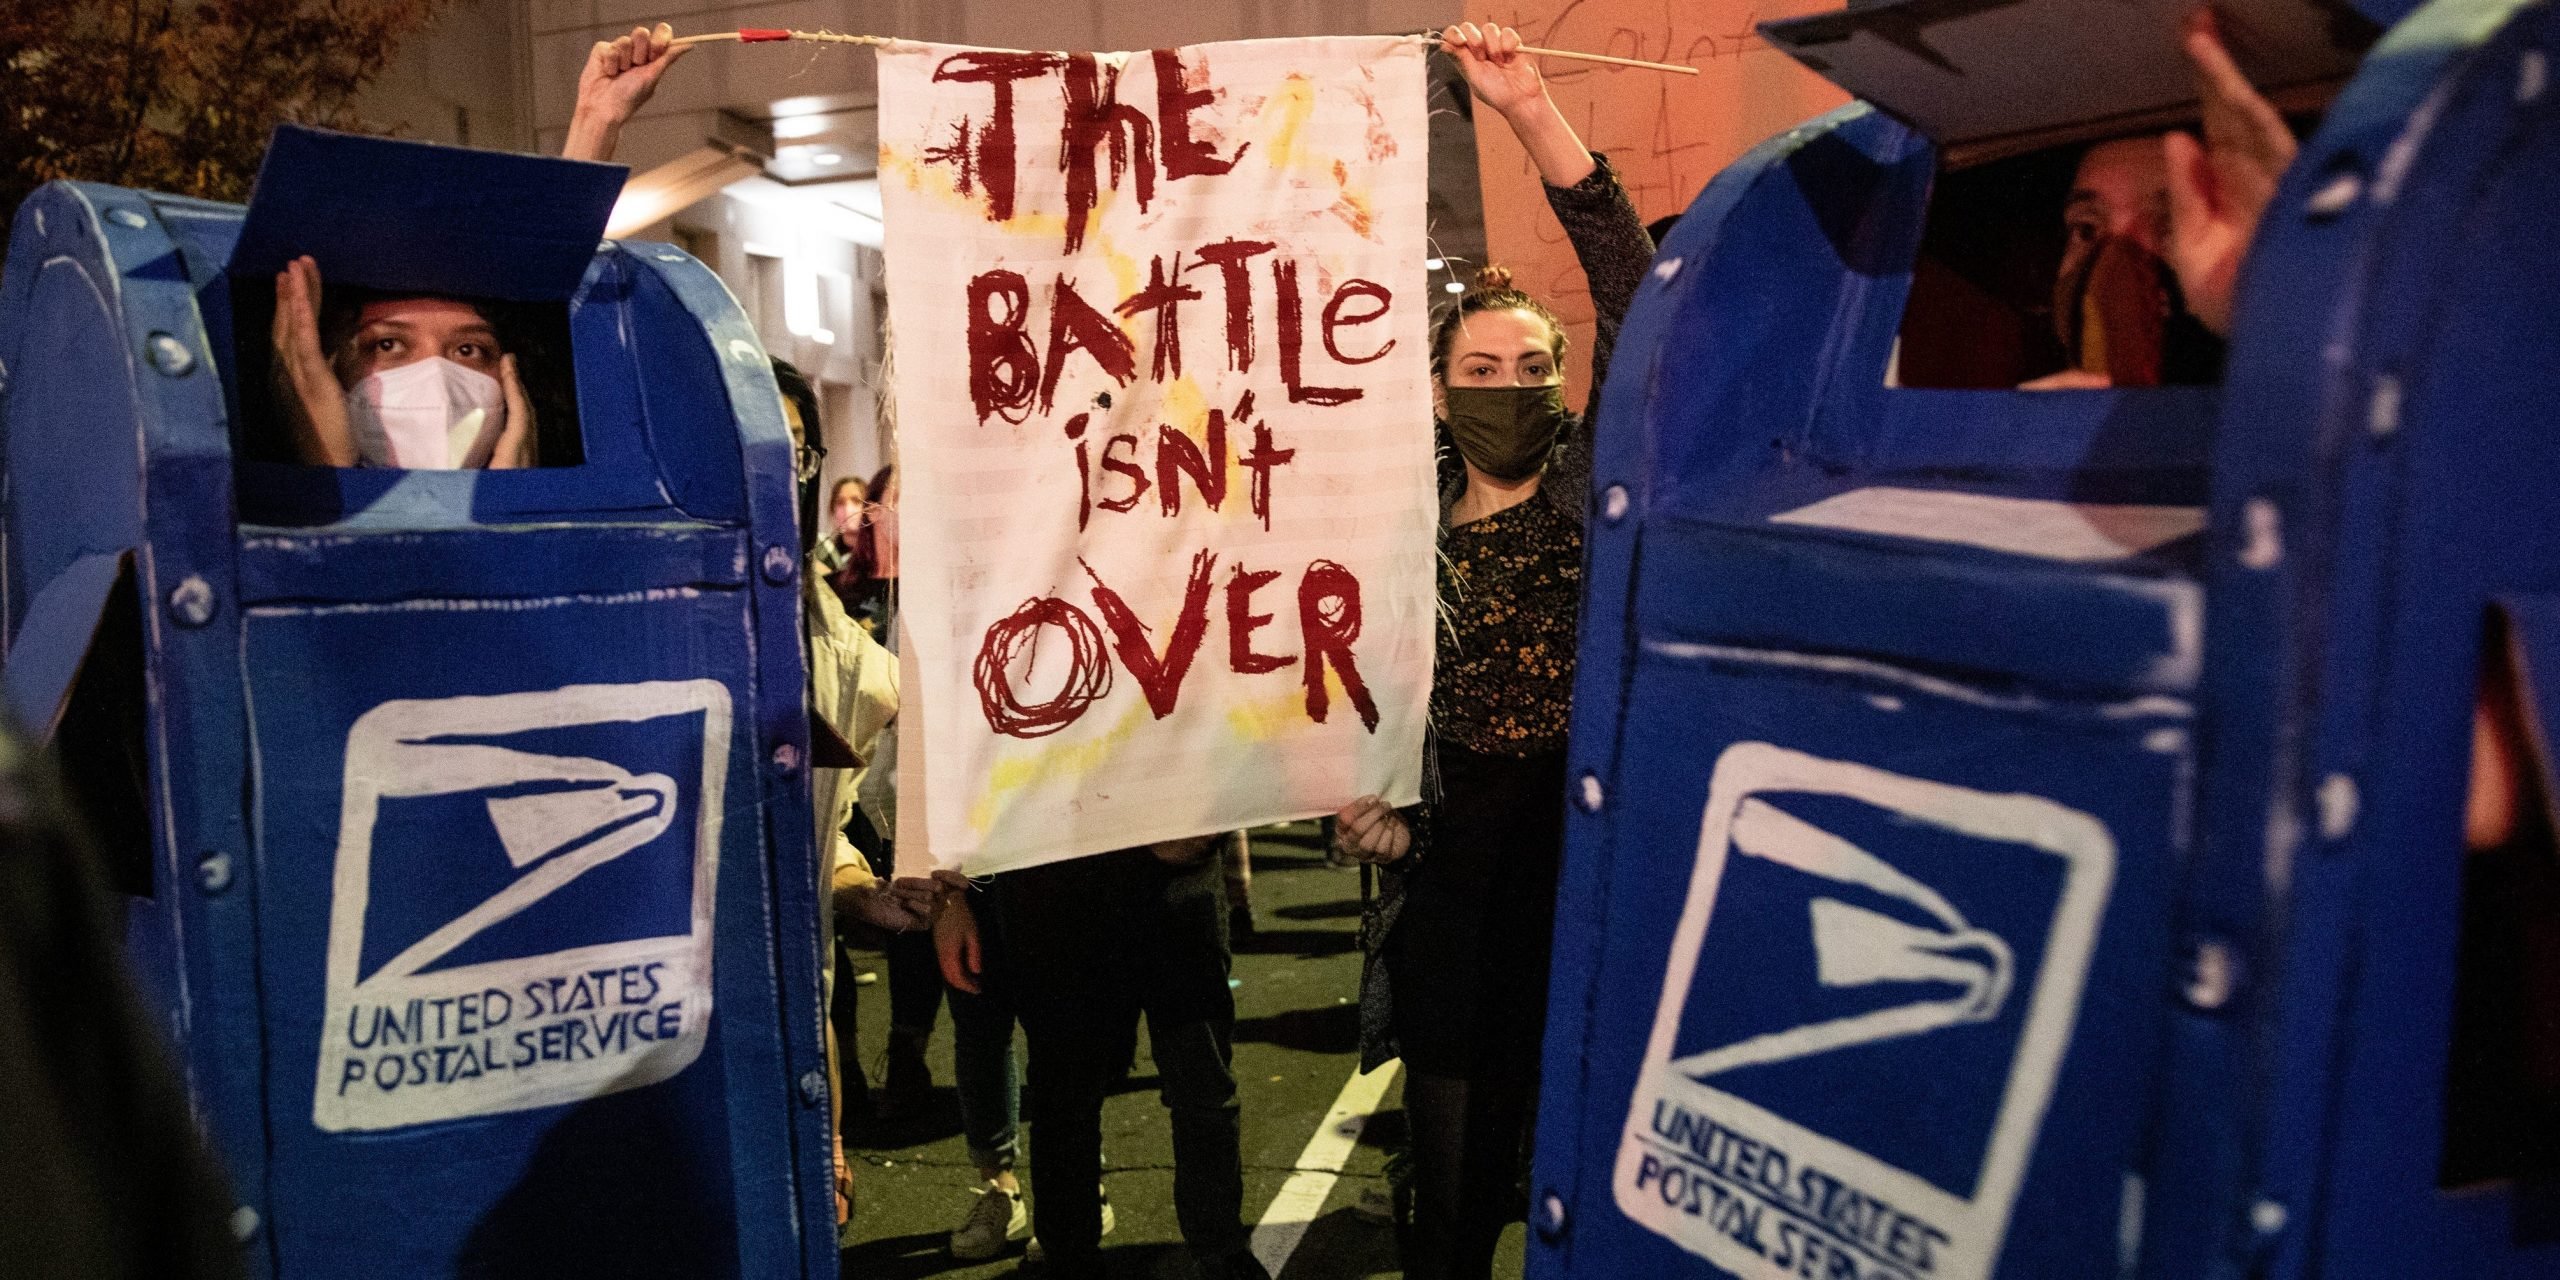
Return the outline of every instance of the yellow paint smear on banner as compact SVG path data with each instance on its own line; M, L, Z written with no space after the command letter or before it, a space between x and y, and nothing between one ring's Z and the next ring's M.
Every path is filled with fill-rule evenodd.
M1130 740L1145 721L1148 713L1143 699L1133 705L1113 727L1102 735L1080 742L1056 744L996 762L969 815L972 828L982 837L991 831L1002 801L1006 796L1033 783L1069 779L1089 774L1106 765L1114 754Z

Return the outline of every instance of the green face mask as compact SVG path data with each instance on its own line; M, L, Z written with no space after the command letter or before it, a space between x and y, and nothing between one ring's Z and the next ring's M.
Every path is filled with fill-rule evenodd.
M1494 479L1513 481L1527 478L1543 468L1569 419L1560 385L1498 387L1444 387L1444 398L1448 423L1458 451L1467 462Z

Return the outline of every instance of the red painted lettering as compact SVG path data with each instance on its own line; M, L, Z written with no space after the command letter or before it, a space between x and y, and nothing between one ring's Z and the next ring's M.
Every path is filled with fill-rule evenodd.
M1271 473L1273 469L1292 461L1296 449L1278 449L1274 447L1272 434L1267 424L1255 423L1253 429L1253 445L1251 450L1240 457L1239 462L1252 473L1249 489L1251 509L1267 532L1271 526L1272 494Z
M1355 357L1345 355L1337 344L1337 331L1370 323L1385 317L1391 309L1392 299L1390 291L1375 282L1354 278L1338 287L1322 312L1322 341L1327 354L1337 362L1350 365L1369 363L1386 356L1397 344L1392 337L1367 355ZM1375 307L1353 314L1345 314L1345 303L1354 299L1366 299L1375 302Z
M1226 415L1222 410L1210 409L1206 427L1207 455L1186 433L1171 425L1161 425L1157 458L1157 492L1164 516L1178 516L1182 501L1178 473L1188 473L1210 510L1219 510L1227 491L1227 446Z
M1251 593L1281 576L1277 571L1248 571L1239 565L1234 567L1225 589L1225 606L1230 668L1240 674L1261 674L1277 670L1294 661L1294 657L1263 655L1252 649L1252 632L1273 620L1272 615L1251 613Z
M1119 594L1105 584L1088 564L1083 567L1094 582L1093 597L1113 635L1113 648L1121 662L1142 687L1153 716L1161 721L1175 709L1181 684L1201 644L1208 619L1208 599L1216 554L1204 549L1195 555L1181 610L1160 658L1146 642L1146 629Z
M1080 349L1119 384L1126 385L1135 375L1135 347L1118 325L1083 301L1070 280L1061 274L1053 283L1046 365L1039 384L1039 403L1044 414L1053 407L1055 393L1068 353Z
M1190 113L1215 101L1216 94L1205 85L1205 70L1196 79L1183 67L1175 50L1159 49L1152 51L1157 87L1157 120L1162 139L1163 166L1168 180L1197 176L1218 176L1229 172L1251 144L1240 144L1232 156L1219 159L1210 143L1192 136Z
M1019 273L1000 269L982 273L971 280L967 292L970 396L981 424L992 414L1018 424L1026 417L1037 383L1038 357L1026 333L1027 283Z
M938 65L932 78L937 82L985 83L992 87L993 109L989 122L971 139L967 120L958 123L959 138L953 147L928 150L923 157L929 162L951 162L961 166L957 189L968 193L973 174L988 194L988 219L1001 223L1014 215L1016 175L1015 85L1018 81L1040 77L1059 67L1062 61L1056 54L1036 53L978 52L954 55Z
M1343 565L1320 559L1311 563L1299 582L1298 601L1303 643L1303 670L1306 712L1317 724L1327 721L1330 698L1324 672L1329 660L1367 730L1374 733L1380 720L1377 707L1358 673L1351 648L1360 633L1362 614L1359 582Z
M993 732L1026 739L1050 735L1070 725L1112 688L1112 674L1099 629L1084 612L1053 596L1028 600L1009 616L988 627L972 673L985 718ZM1058 692L1043 702L1023 703L1013 687L1015 661L1043 627L1055 627L1064 633L1069 649L1068 673Z
M1133 510L1150 487L1150 482L1143 468L1135 463L1137 439L1134 435L1123 433L1111 436L1105 443L1100 464L1103 469L1129 478L1132 488L1125 498L1100 501L1094 504L1106 510L1123 513ZM1124 461L1114 457L1114 451L1123 444L1127 445L1132 460Z
M1069 55L1065 70L1065 109L1061 161L1066 173L1065 250L1072 254L1081 247L1098 192L1097 153L1107 145L1109 152L1108 184L1117 190L1124 176L1132 178L1135 198L1142 212L1152 201L1156 167L1154 127L1143 112L1115 101L1120 72L1117 66L1105 67L1094 54Z
M1239 372L1250 371L1254 355L1251 284L1248 269L1249 259L1274 249L1273 242L1230 239L1203 246L1197 252L1203 264L1216 266L1221 274L1224 289L1225 329L1230 368Z
M1332 406L1356 401L1364 395L1363 389L1301 385L1303 325L1296 262L1276 259L1273 269L1278 298L1278 339L1281 376L1291 402Z
M1177 304L1187 300L1197 300L1203 295L1196 289L1180 282L1185 269L1180 252L1175 253L1169 269L1164 258L1151 258L1149 283L1145 288L1123 300L1114 310L1121 317L1133 317L1148 310L1155 313L1155 336L1151 369L1151 380L1161 383L1181 376L1181 347Z

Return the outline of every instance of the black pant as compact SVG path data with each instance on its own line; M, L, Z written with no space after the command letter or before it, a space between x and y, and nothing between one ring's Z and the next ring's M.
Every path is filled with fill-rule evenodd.
M1406 1068L1406 1111L1415 1157L1413 1222L1403 1257L1407 1280L1484 1280L1503 1226L1522 1214L1519 1175L1532 1126L1562 837L1564 764L1561 750L1520 758L1472 752L1445 742L1438 749L1443 798L1435 808L1429 853L1406 882L1404 906L1386 951L1393 984L1395 1026Z
M1101 1110L1105 1096L1130 1065L1138 1016L1143 1013L1171 1124L1175 1162L1175 1208L1185 1242L1202 1261L1229 1259L1245 1250L1238 1109L1230 1056L1234 1013L1220 867L1215 856L1173 867L1138 848L999 874L991 895L1007 935L1005 979L1028 1041L1034 1226L1054 1274L1067 1280L1100 1275Z

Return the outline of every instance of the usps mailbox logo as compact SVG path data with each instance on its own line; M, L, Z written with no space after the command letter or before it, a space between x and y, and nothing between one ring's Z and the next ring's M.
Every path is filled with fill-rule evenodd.
M1668 958L1665 985L1612 1177L1616 1202L1632 1219L1744 1280L1983 1280L1991 1274L2073 1024L2114 867L2113 839L2093 816L2034 795L1985 793L1750 741L1730 747L1717 761L1685 906Z
M361 715L349 733L326 965L327 995L312 1120L323 1131L377 1130L565 1103L668 1080L702 1052L712 1010L713 893L732 711L729 691L715 679L569 687L539 692L386 702Z

